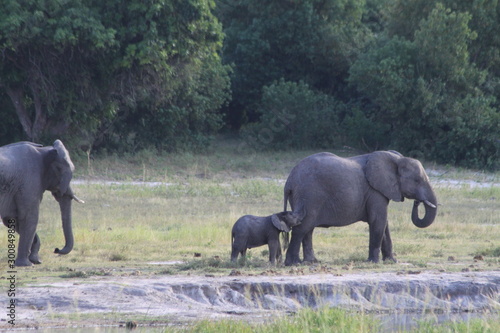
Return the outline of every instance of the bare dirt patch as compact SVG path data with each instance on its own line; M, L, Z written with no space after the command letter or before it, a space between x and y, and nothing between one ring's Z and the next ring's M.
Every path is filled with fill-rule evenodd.
M500 271L443 273L437 272L369 273L338 275L330 274L259 276L246 276L235 274L231 276L172 276L160 275L148 277L132 276L124 277L106 276L72 279L51 283L33 283L18 288L16 312L16 327L39 327L77 325L82 326L103 325L117 325L131 318L139 318L142 322L146 322L179 323L202 319L236 318L249 321L264 320L270 316L294 312L305 307L334 306L358 311L411 313L436 312L441 313L476 312L491 312L497 315L500 308ZM3 290L0 296L0 304L8 304L7 294ZM3 318L0 329L12 328Z

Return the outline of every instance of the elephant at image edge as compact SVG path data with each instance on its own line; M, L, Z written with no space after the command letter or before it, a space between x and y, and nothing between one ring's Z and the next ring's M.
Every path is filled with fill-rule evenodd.
M312 241L312 235L315 227L345 226L361 220L369 224L369 250L368 261L379 262L379 256L381 251L383 260L394 260L387 216L389 200L401 202L406 198L415 200L411 215L412 221L418 228L425 228L432 224L436 216L438 203L428 177L421 163L417 160L405 157L395 151L379 151L371 153L347 158L343 158L330 153L320 153L309 156L298 163L292 170L286 182L284 190L284 203L285 211L289 200L293 212L299 216L303 223L293 229L290 244L286 255L285 266L300 263L299 253L302 242L304 261L316 262ZM425 211L423 218L419 218L418 207L420 203L424 203Z
M43 195L46 190L50 191L59 204L61 213L63 230L65 238L65 245L63 249L55 248L55 253L66 254L72 250L73 246L71 203L73 199L79 202L83 202L74 195L70 185L74 168L68 152L60 140L56 140L52 146L44 147L40 145L28 142L20 142L0 147L0 216L7 227L10 221L15 221L15 230L19 234L18 253L15 262L15 266L28 266L41 263L38 254L40 247L40 240L36 232L37 225L39 220L39 208Z

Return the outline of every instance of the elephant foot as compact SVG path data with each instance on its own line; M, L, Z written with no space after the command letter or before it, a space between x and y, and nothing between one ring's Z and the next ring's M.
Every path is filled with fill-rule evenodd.
M27 259L19 259L19 258L15 260L15 265L16 267L27 266L31 266L33 265L31 261Z
M387 257L382 260L385 262L392 263L396 263L398 262L397 259L396 259L392 256L388 257Z
M304 260L302 262L309 265L311 264L315 264L319 263L319 260L313 255L304 255Z
M367 262L375 263L379 263L379 258L368 258Z
M314 257L310 257L304 258L305 259L301 262L304 264L308 265L312 265L320 262L318 261L320 260L315 259L317 258L313 256Z
M38 256L38 255L34 256L30 256L29 259L31 263L36 264L40 264L42 263Z
M285 261L285 266L294 266L302 264L300 258L296 257L297 258L293 257L294 258L287 258Z

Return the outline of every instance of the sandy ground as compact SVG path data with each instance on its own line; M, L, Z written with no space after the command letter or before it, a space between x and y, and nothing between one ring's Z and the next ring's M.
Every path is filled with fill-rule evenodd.
M180 323L203 319L237 318L244 320L264 320L270 316L294 312L304 307L330 306L381 313L410 313L435 312L439 313L488 312L498 316L500 308L500 270L496 271L451 273L430 272L345 274L341 276L330 274L271 276L241 276L238 271L234 276L171 276L163 275L147 277L133 276L124 277L110 276L73 279L48 284L34 283L18 288L16 296L15 328L27 327L34 328L73 325L83 326L108 325L119 325L135 318L143 322L149 318L151 322L168 323ZM9 300L7 290L1 290L0 303L6 313ZM4 314L0 316L0 331L13 328L8 322L9 318Z

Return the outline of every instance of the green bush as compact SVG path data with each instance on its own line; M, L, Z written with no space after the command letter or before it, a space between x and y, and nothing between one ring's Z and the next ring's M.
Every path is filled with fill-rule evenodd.
M103 145L111 151L128 152L135 152L144 148L153 147L161 151L167 151L198 150L206 148L223 124L222 114L219 109L229 98L229 67L221 65L217 57L207 57L204 63L190 69L189 77L176 83L178 91L175 95L158 105L148 100L138 103L136 107L124 113L120 120L109 130Z
M242 134L250 145L260 148L273 149L302 148L323 148L338 144L340 135L339 118L339 113L344 112L345 105L328 95L315 91L303 82L288 82L283 79L264 88L262 100L259 105L260 122L249 125L242 130Z
M357 105L351 105L347 110L341 125L345 143L346 144L355 148L370 150L378 150L390 146L390 136L386 134L390 129L390 125L377 121L375 111L368 108L364 109Z
M496 99L488 89L483 89L486 81L486 72L479 69L470 59L468 47L477 36L468 26L471 18L469 14L451 11L438 3L426 19L421 20L412 40L397 36L382 38L354 62L350 69L350 82L365 98L364 104L370 106L363 109L365 118L387 126L385 134L391 147L406 155L430 159L443 163L478 168L498 169L499 165L500 139L498 135L500 126L500 114L496 105ZM372 126L368 130L382 130L377 136L383 134L384 127Z

